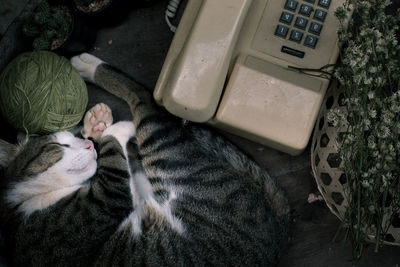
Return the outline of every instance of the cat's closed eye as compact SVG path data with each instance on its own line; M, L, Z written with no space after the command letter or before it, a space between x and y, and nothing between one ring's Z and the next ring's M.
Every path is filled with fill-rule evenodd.
M55 142L52 142L47 144L48 145L56 145L66 147L68 148L71 147L69 144L63 144Z

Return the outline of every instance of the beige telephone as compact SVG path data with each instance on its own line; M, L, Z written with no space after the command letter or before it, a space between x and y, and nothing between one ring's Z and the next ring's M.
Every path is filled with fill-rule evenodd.
M328 64L335 63L338 55L337 33L338 23L333 11L345 0L189 0L176 32L155 88L154 95L155 100L170 112L187 120L198 122L205 122L228 131L293 155L301 153L307 145L328 84L329 80L311 76L293 71L288 66L316 69Z

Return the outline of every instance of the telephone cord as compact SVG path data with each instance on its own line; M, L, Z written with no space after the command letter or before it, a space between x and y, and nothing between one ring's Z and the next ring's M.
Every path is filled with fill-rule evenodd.
M174 32L176 31L176 26L173 25L170 21L171 18L172 20L175 16L177 12L181 0L170 0L168 4L167 8L165 12L165 19L171 31Z

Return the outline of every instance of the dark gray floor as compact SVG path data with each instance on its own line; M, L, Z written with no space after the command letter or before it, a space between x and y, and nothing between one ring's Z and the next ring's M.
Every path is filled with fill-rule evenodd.
M255 159L262 166L271 173L286 190L292 209L291 240L289 249L281 260L280 267L299 266L353 266L350 246L342 244L340 240L336 242L331 242L341 222L327 209L323 202L312 204L307 203L308 194L317 190L315 182L311 174L310 157L310 150L308 149L299 156L294 157L229 134L224 134ZM161 0L152 7L133 10L124 22L120 25L101 29L94 47L90 52L124 71L151 89L155 84L171 40L173 36L164 21L164 11L168 0ZM379 253L374 253L372 244L365 252L364 256L357 266L373 267L380 266L398 266L400 262L400 248L389 246L382 247ZM90 87L90 106L97 102L99 95L96 88ZM111 106L121 111L125 108L117 104L116 100L110 97ZM0 49L0 70L3 66L1 59L5 52ZM124 113L118 116L124 117Z
M0 37L5 33L8 27L12 22L19 14L22 10L28 1L29 0L0 0Z

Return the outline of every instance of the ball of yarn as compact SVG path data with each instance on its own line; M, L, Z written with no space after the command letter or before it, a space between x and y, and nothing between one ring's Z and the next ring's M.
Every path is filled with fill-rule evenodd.
M83 116L87 105L88 99L86 84L67 59L49 51L35 51L21 54L6 66L0 76L0 106L3 117L13 126L17 129L32 134L50 133L58 131L70 129L79 123Z

